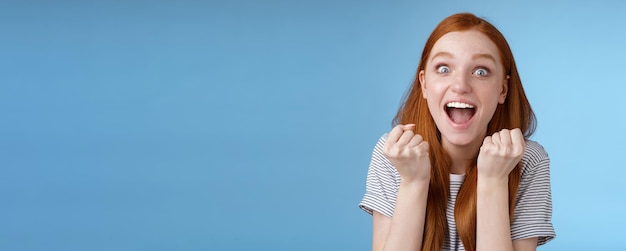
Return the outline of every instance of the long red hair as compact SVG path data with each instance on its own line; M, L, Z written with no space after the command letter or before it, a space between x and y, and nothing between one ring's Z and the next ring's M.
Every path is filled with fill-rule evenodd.
M423 50L415 79L404 100L392 124L416 124L415 132L421 135L430 145L431 176L427 204L422 250L440 250L443 245L447 229L446 211L450 179L449 174L451 162L450 157L441 145L441 136L428 108L427 103L422 94L421 83L418 76L420 71L425 69L427 60L434 45L443 35L455 31L476 30L483 33L493 41L498 48L505 73L510 77L508 81L508 91L505 102L497 107L493 116L487 127L487 135L491 135L496 132L505 129L520 128L527 140L534 132L536 124L536 119L524 92L511 50L504 36L490 23L469 13L459 13L444 19L433 31L427 41ZM477 174L476 161L478 152L472 163L467 169L465 180L457 196L454 212L456 227L461 240L466 250L474 251L476 246L476 198ZM509 213L512 220L517 192L521 178L521 161L509 174Z

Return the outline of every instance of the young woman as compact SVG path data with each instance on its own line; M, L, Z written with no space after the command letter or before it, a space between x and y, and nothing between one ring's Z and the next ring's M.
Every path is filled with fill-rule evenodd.
M552 212L548 155L539 143L528 140L535 128L535 118L522 86L509 45L501 33L490 23L471 14L463 13L449 16L437 26L426 42L414 82L393 122L394 128L380 138L374 149L367 177L366 192L359 206L373 216L373 250L480 250L533 250L556 236L550 219Z

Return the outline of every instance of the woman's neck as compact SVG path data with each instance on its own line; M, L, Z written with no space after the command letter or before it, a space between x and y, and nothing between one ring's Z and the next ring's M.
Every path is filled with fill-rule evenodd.
M457 174L466 174L467 169L474 160L477 155L482 144L483 140L477 140L467 145L455 145L448 142L444 140L441 144L450 157L451 159L450 173Z

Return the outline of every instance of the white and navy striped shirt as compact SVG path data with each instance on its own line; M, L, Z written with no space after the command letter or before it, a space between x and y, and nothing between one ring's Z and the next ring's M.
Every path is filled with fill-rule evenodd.
M551 220L552 210L552 204L550 184L549 157L541 145L536 142L529 140L522 159L522 178L519 186L514 214L511 229L511 236L514 240L538 237L538 245L544 244L556 236ZM382 136L374 148L367 177L365 195L358 206L371 215L374 210L388 217L392 217L400 182L400 175L382 152L386 137ZM448 233L445 239L443 250L465 250L457 234L454 217L454 206L457 194L464 180L464 175L450 174L450 185L447 208Z

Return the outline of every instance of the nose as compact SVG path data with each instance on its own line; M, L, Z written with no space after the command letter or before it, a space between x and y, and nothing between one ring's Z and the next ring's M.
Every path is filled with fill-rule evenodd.
M461 72L458 72L454 78L452 83L451 86L452 91L456 92L457 93L467 93L471 92L471 87L469 81L469 77L468 75Z

